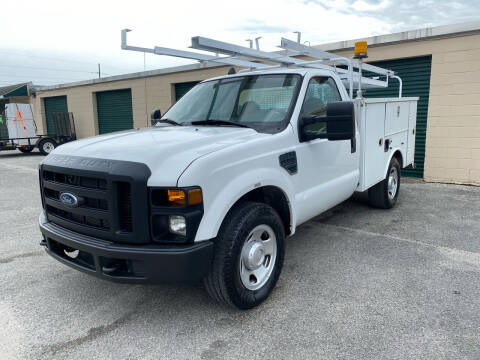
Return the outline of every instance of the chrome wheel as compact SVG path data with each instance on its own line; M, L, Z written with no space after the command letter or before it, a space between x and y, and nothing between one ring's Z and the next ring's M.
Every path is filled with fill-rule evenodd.
M399 178L398 172L396 167L392 166L390 170L389 176L388 179L388 190L387 188L389 200L393 200L394 199L397 193L398 188Z
M256 290L262 287L269 279L274 269L277 253L277 240L273 230L270 226L262 224L255 227L249 234L242 248L240 259L240 277L243 285L250 290Z
M54 144L48 141L43 144L42 148L44 151L44 152L48 154L48 153L52 152L55 148Z

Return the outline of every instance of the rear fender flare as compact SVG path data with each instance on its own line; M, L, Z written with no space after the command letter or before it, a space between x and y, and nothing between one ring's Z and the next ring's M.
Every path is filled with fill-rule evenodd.
M391 153L389 156L388 163L387 161L385 166L384 173L386 177L388 170L391 161L395 154L398 152L401 154L402 158L402 162L404 162L405 156L405 155L401 148L397 147L397 148L392 149ZM403 167L403 164L402 165Z

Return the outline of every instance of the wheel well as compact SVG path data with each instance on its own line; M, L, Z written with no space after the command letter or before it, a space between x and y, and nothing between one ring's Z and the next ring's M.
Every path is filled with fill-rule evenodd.
M393 154L393 158L394 157L398 160L400 164L400 168L403 168L403 158L401 153L400 150L398 150Z
M265 187L260 187L249 192L242 196L232 207L232 209L238 204L245 201L250 201L263 203L267 204L273 208L277 212L281 219L284 226L286 236L287 235L291 234L291 218L290 211L289 202L286 196L283 191L279 188L274 186L263 186Z
M39 138L35 144L35 146L39 146L40 143L45 140L50 140L54 142L55 144L56 142L53 138L49 137L42 137L40 138Z

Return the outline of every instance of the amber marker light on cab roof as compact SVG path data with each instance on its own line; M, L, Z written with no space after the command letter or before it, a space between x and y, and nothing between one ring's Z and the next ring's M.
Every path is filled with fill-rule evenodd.
M368 46L366 41L360 41L355 43L354 52L354 58L360 59L369 57L368 56Z

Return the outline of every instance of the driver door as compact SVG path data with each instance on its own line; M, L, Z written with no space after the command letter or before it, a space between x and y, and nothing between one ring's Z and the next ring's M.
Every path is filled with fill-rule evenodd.
M298 217L297 224L304 222L337 204L345 200L352 195L357 186L359 178L358 159L358 149L352 149L351 140L341 140L333 141L325 139L315 139L298 143L297 153L299 178L298 176L296 202L298 206ZM312 76L308 83L301 111L299 116L326 116L326 107L329 102L335 102L344 100L340 94L338 85L334 77L324 76ZM326 131L325 125L315 124L316 128L307 130L321 133Z

